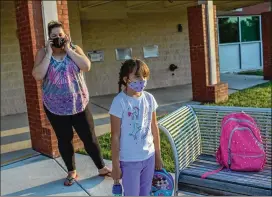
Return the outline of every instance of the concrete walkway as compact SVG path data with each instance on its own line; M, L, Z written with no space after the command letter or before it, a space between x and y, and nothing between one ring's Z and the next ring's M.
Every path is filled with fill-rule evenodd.
M229 89L229 94L231 94L237 91L252 87L254 86L268 82L267 80L263 80L263 77L261 76L247 75L229 74L221 74L221 81L227 83L228 83Z
M80 155L76 155L76 159L78 168L78 172L80 175L80 179L77 183L70 187L65 187L63 184L64 179L66 176L66 172L63 167L62 161L60 159L54 160L41 155L40 155L16 163L1 167L1 196L23 196L27 195L36 196L84 196L94 195L99 196L106 195L110 195L111 180L98 177L93 162L86 156ZM109 187L107 188L105 187L101 188L102 185ZM104 182L108 182L108 184L101 184Z
M76 154L77 171L79 175L79 180L75 184L70 187L63 186L64 179L66 176L66 171L62 159L50 159L44 156L40 155L2 167L1 168L1 196L113 196L111 191L113 182L111 178L99 177L95 166L90 157L84 155ZM111 161L105 161L106 165L111 168ZM185 192L178 195L195 195L190 193Z

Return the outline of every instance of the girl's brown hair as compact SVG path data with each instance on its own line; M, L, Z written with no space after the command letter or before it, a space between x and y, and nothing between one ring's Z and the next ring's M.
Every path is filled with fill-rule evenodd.
M134 72L135 67L136 69L135 75L137 76L141 76L145 78L149 78L150 74L150 72L148 66L142 61L138 59L131 59L127 60L123 63L122 64L119 74L119 83L118 81L119 87L119 93L121 90L122 85L127 86L127 82L122 79L125 77L129 78L129 75Z

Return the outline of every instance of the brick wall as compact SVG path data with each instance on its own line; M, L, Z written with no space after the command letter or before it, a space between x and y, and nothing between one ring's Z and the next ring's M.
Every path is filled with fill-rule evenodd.
M262 31L263 49L263 63L264 79L268 80L272 80L272 37L271 39L272 31L272 11L268 12L266 12L262 14Z
M104 20L82 21L82 30L84 51L86 52L90 50L104 50L105 58L104 62L98 63L93 63L90 72L86 73L87 82L90 93L91 96L115 93L118 91L118 75L121 64L122 61L117 61L115 55L115 48L132 47L133 56L143 59L147 63L151 70L151 76L147 88L157 88L191 83L190 61L187 19L186 10L181 12L166 14L160 13L129 15L128 19L116 20ZM159 45L159 57L144 59L142 47L146 45ZM172 72L168 70L169 65L173 63L180 67L175 71L175 75L172 77ZM182 24L183 28L183 32L181 33L177 31L177 24Z
M41 1L15 1L16 16L20 48L24 81L28 115L29 124L31 136L32 146L34 150L50 155L52 153L51 134L49 135L43 128L46 122L46 117L42 107L41 94L41 82L36 82L32 75L32 70L34 63L35 54L39 48L43 47L44 43L44 39L43 22L41 14Z
M209 85L209 78L210 73L209 66L208 41L207 31L206 24L206 14L205 5L204 4L188 8L188 18L189 34L190 52L191 66L192 78L193 96L193 100L203 102L215 102L217 103L228 99L228 84L220 83L219 60L217 42L218 44L217 35L217 30L215 27L215 39L216 59L217 80L217 84L213 85ZM216 23L216 6L214 6L214 13L215 25Z
M63 24L64 30L67 33L65 34L70 34L69 22L68 9L67 0L59 0L55 1L57 2L58 18L59 21Z
M9 115L14 114L26 112L26 105L24 89L22 69L21 64L21 60L19 42L16 33L17 26L16 24L15 7L13 1L1 1L1 116Z

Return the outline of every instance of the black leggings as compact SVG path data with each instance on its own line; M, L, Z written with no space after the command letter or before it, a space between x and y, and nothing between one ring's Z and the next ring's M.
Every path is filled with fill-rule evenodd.
M76 169L75 166L75 162L74 149L72 144L73 134L73 126L76 131L79 137L82 141L84 145L86 151L90 156L98 169L102 169L105 165L101 154L100 147L95 134L94 124L93 117L87 106L83 112L73 115L64 116L58 115L52 113L44 106L45 111L50 122L56 134L58 141L58 147L61 155L64 161L68 171L72 171Z

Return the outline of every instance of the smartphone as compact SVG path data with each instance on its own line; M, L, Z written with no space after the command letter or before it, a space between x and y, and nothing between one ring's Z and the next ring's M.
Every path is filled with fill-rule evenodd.
M76 49L76 45L73 44L71 40L70 45L70 46L72 49Z

